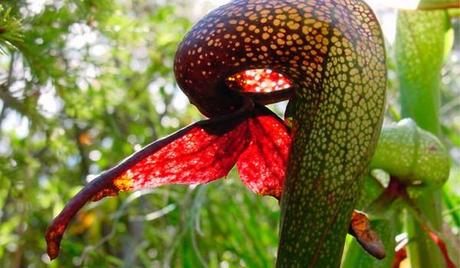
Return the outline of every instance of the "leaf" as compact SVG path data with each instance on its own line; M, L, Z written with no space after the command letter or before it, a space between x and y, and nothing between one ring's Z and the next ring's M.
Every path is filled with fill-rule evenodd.
M391 266L393 260L395 244L394 237L396 234L394 231L394 224L389 220L372 220L371 224L382 240L385 247L385 251L387 255L384 260L378 260L364 251L356 240L353 239L346 253L345 258L342 265L345 268L387 268Z
M450 30L451 26L447 12L442 10L436 11L402 11L398 13L396 48L397 63L399 71L398 75L400 84L402 117L411 117L422 128L436 135L440 133L439 115L440 97L440 74L448 44ZM409 236L418 235L417 243L409 243L409 254L412 266L438 267L445 264L437 247L427 235L423 234L422 227L413 217L409 216L406 224ZM434 229L440 231L442 223L440 209L441 203L440 192L436 191L421 196L415 201Z
M281 195L284 182L288 158L291 145L291 137L289 131L282 120L270 113L252 118L248 122L249 129L251 137L251 141L248 147L240 157L237 163L239 173L241 178L248 188L257 193L263 195L270 195L279 199Z
M48 228L46 238L48 245L48 254L52 260L59 254L59 243L70 221L83 206L90 200L95 201L107 196L115 195L120 191L127 191L155 187L166 184L191 184L206 183L225 176L234 165L242 151L247 147L247 126L242 117L234 117L226 120L210 120L198 122L175 133L164 139L155 142L129 157L117 166L103 173L92 181L71 200Z
M127 158L117 166L103 173L93 180L70 201L55 219L47 231L46 238L48 245L48 254L52 260L59 254L59 245L63 235L70 221L87 202L99 200L107 196L117 195L121 191L130 191L156 187L168 184L203 184L226 176L242 155L239 165L243 180L250 189L257 193L279 197L282 191L290 142L290 138L287 128L281 119L264 107L259 107L254 110L238 112L225 117L201 121L185 128L163 139L154 142Z
M438 125L439 113L438 114L439 102L440 72L442 68L447 45L446 40L451 27L447 13L443 11L400 11L398 16L396 46L396 53L398 73L400 83L400 87L403 117L412 117L417 123L421 127L433 133L439 133Z
M7 54L7 49L15 49L22 44L22 28L21 21L15 17L11 14L12 8L4 8L0 4L0 54Z

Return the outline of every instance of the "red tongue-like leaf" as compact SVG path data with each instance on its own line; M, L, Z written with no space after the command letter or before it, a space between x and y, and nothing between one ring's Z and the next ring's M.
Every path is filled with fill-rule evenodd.
M136 190L146 188L151 188L166 184L202 184L226 176L235 163L241 153L246 147L248 138L247 135L247 124L240 122L233 124L219 122L205 127L198 124L192 128L184 135L163 147L159 150L138 162L124 173L120 180L125 180L129 182L132 190Z
M240 176L243 181L248 188L257 193L263 195L270 195L279 199L281 195L291 142L291 138L287 127L282 120L265 108L260 109L264 109L264 113L248 119L249 130L251 138L249 146L242 154L238 160L237 165Z
M242 152L247 146L249 138L248 126L244 119L247 114L234 115L233 119L210 120L199 122L187 127L168 137L153 143L129 157L119 165L102 174L92 181L73 198L56 218L48 229L46 235L48 246L48 254L52 260L59 254L59 245L64 232L70 221L81 208L90 200L98 200L106 196L116 195L120 191L134 190L149 187L154 187L166 184L191 184L206 183L226 176L235 163Z

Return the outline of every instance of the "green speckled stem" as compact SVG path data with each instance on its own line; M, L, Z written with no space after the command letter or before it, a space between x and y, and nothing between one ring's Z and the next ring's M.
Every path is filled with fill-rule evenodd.
M353 208L360 194L362 174L365 170L374 147L379 129L380 117L380 111L375 111L376 115L371 125L366 126L372 131L367 131L358 127L348 127L360 121L355 117L347 117L351 122L347 123L341 128L334 129L334 123L321 115L310 116L312 112L318 109L323 112L318 114L328 115L327 110L337 108L324 104L319 107L305 106L303 98L299 97L292 100L291 104L297 112L293 116L294 122L308 122L307 126L316 126L313 128L300 126L296 129L289 169L282 200L282 214L281 237L278 260L278 267L339 267L344 244Z
M371 26L362 26L366 23L362 21L360 27L373 27L374 37L364 36L351 40L343 36L337 42L330 42L320 83L298 90L289 103L286 116L293 122L293 143L288 167L288 171L281 203L282 212L277 267L339 267L346 235L354 206L360 195L363 177L374 151L380 131L385 97L386 74L384 49L378 25L373 17ZM362 13L372 14L362 2L353 1L353 5L359 5ZM349 57L344 57L341 53L344 46L349 48ZM341 1L334 1L335 8L342 9L341 5L349 4ZM354 66L354 72L350 73L350 66Z

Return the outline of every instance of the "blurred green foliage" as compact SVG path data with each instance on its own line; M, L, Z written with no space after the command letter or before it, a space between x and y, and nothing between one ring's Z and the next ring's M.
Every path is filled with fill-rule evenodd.
M227 179L198 187L172 186L126 194L91 204L85 208L71 226L64 240L60 257L49 265L45 252L44 232L51 220L71 197L93 176L110 167L142 146L199 119L199 114L176 86L172 71L173 57L177 45L198 15L193 13L195 2L183 0L157 1L68 0L48 1L4 0L0 3L0 267L126 267L271 267L274 262L278 237L279 208L276 200L268 197L259 197L248 191L232 172ZM458 237L460 225L460 133L460 56L458 39L443 71L442 103L440 113L443 137L453 157L454 169L443 195L445 206L444 219L450 226L449 231ZM389 97L388 122L398 118L398 85L393 48L389 43ZM454 26L459 29L458 19Z

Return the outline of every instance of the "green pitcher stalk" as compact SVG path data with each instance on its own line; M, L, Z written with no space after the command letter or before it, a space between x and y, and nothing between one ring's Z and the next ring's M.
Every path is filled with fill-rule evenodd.
M411 117L420 127L436 135L440 135L439 112L441 79L440 75L445 57L451 47L448 36L449 31L452 27L446 10L438 10L434 11L399 11L398 18L396 45L396 51L401 97L402 118ZM413 267L441 267L445 265L440 252L437 247L425 233L417 220L408 215L407 226L409 236L413 238L413 242L409 244L409 256ZM425 193L416 200L416 204L426 217L435 230L442 231L442 194L441 189Z
M325 54L321 79L318 83L304 85L290 100L287 116L293 123L293 143L281 205L282 212L278 267L339 267L346 234L352 211L361 192L363 178L377 142L384 108L386 79L385 54L380 30L375 18L366 5L358 1L331 1L332 6L323 13L327 20L327 27L334 35L325 35L330 41ZM358 17L336 16L341 11L347 14L349 10L360 10ZM359 32L361 35L348 36L349 32ZM355 19L360 20L360 24L352 24ZM312 17L320 23L322 18Z

